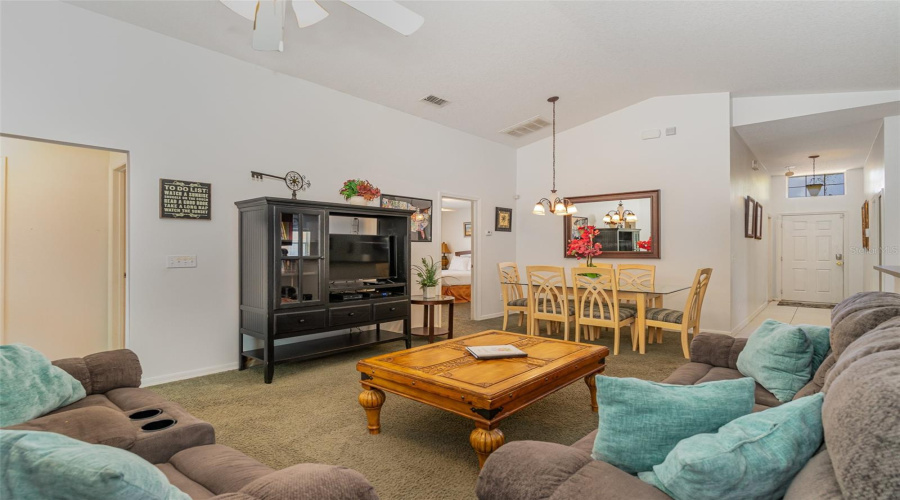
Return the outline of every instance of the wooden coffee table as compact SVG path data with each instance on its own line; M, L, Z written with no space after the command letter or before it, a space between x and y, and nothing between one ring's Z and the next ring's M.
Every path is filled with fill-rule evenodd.
M445 341L362 360L357 364L363 390L358 399L367 414L369 434L380 433L380 413L387 391L474 420L475 428L469 436L481 467L489 455L505 442L504 434L497 428L502 420L535 402L580 379L585 381L589 389L592 409L597 412L595 376L605 370L605 357L610 353L607 347L497 331L486 331L459 339ZM466 346L511 344L528 353L529 357L492 360L477 360L465 350Z

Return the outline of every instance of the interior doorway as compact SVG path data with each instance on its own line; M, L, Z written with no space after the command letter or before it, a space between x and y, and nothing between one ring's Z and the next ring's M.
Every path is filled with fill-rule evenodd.
M782 257L781 261L782 289L781 299L790 301L835 304L844 299L844 214L824 213L826 214L786 215L782 217Z
M441 214L442 294L454 296L455 300L455 317L469 319L474 319L473 305L475 300L475 289L473 281L473 271L475 259L473 215L473 200L446 196L441 198Z
M51 359L82 356L95 352L125 347L127 290L127 152L13 136L0 134L0 154L5 158L0 203L3 229L0 233L0 288L4 305L0 319L0 339L4 343L22 343L32 346Z

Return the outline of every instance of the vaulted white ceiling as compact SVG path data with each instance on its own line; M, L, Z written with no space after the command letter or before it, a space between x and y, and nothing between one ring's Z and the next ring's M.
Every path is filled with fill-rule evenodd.
M338 1L319 1L331 15L315 25L300 30L289 14L282 53L254 51L250 46L251 24L215 0L189 1L70 1L90 10L247 61L517 148L549 135L549 128L515 139L498 131L539 114L549 118L548 96L558 95L558 130L565 130L654 96L727 91L742 96L900 89L900 6L895 2L693 2L403 1L404 5L425 17L425 25L410 37L403 37ZM442 108L418 101L430 93L451 101Z

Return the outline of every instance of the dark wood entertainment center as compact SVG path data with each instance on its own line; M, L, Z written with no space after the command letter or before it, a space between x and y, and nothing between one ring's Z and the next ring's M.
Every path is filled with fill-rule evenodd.
M266 197L236 202L240 215L240 299L239 370L245 370L248 358L264 362L264 381L271 384L276 363L313 358L372 345L403 340L407 348L411 348L410 302L410 219L412 211ZM369 280L370 276L358 276L357 280L343 278L340 282L330 280L330 234L354 234L390 242L390 268L392 277ZM311 339L275 346L277 340L320 334ZM402 333L383 329L382 323L402 322ZM245 349L245 336L262 342L261 348ZM358 329L371 326L376 328L367 330Z

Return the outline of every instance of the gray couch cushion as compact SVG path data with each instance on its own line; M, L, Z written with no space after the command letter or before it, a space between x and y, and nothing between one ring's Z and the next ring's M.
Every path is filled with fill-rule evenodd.
M885 351L900 351L900 317L896 317L883 323L848 346L827 376L822 390L827 391L836 378L840 376L842 372L860 360L875 353Z
M821 449L814 455L793 479L785 495L784 500L843 500L843 496L836 478L829 452L824 444Z
M900 335L900 327L890 327L871 332L847 347L826 380L826 396L823 408L823 421L826 440L840 486L845 498L887 499L895 497L900 488L900 417L900 350L889 350L891 336Z
M503 446L491 454L479 476L476 493L480 500L560 500L602 498L606 500L644 499L655 500L669 500L670 498L659 490L605 462L593 460L589 453L576 448L553 443L530 441L516 441Z
M90 406L59 413L50 414L30 420L19 425L6 427L5 429L14 430L50 432L61 434L82 441L93 444L100 444L126 450L132 448L135 442L135 430L131 420L120 411L111 409L104 406Z
M220 494L238 491L257 479L272 473L273 469L231 448L221 445L207 445L187 449L172 456L169 463L176 471L204 489L215 494ZM194 496L179 485L175 484L182 490ZM193 489L197 488L192 485L186 485Z
M833 309L832 314L831 346L835 357L839 360L845 348L866 333L874 329L882 323L894 317L900 316L900 294L885 292L864 292L855 295L843 301Z
M825 359L816 372L810 382L794 395L793 400L818 393L823 389L828 374L829 374L835 363L835 358L832 352L830 350L827 354Z
M662 383L684 385L692 385L712 381L737 379L747 377L735 369L713 366L701 363L692 362L681 365ZM754 407L754 411L758 411L783 404L773 394L757 383L755 387L755 401L758 407Z
M729 335L705 333L702 333L695 336L692 341L690 347L691 362L696 363L701 363L726 368L737 369L736 363L739 355L746 345L748 339L744 338L736 338Z

